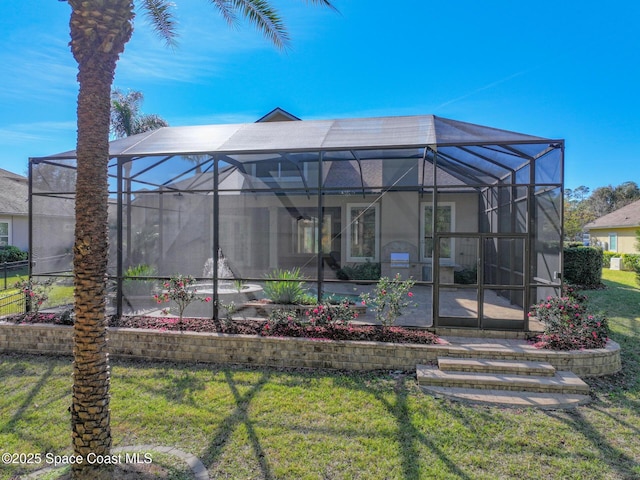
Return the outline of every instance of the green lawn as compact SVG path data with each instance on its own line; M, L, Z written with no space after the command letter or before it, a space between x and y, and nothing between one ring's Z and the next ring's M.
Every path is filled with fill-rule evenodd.
M623 346L623 373L591 381L596 401L571 411L548 411L472 406L435 398L418 391L413 374L356 374L325 371L258 369L205 365L112 361L112 426L115 446L146 444L170 445L198 456L207 465L211 478L254 479L628 479L640 477L640 293L630 273L604 271L608 289L588 292L593 307L605 311L610 319L614 339ZM70 454L70 415L71 359L23 355L0 355L0 451L15 453ZM28 470L24 467L0 465L1 480ZM184 471L176 468L171 478L187 478Z

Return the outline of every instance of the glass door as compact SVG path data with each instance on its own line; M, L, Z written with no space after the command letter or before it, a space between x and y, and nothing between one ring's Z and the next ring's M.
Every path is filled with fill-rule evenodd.
M435 249L445 248L450 261L440 261L437 266L438 272L435 284L436 290L435 300L437 307L437 326L444 327L456 327L479 328L479 297L480 280L478 268L480 264L480 238L476 235L436 235Z
M451 262L441 261L437 264L437 276L434 285L434 300L437 317L434 324L438 327L455 327L506 330L523 330L525 326L526 303L525 292L525 238L521 235L479 234L435 234L435 249L445 248L451 258Z

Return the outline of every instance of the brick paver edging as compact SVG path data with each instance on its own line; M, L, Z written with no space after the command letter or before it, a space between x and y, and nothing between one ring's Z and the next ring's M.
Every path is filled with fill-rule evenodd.
M214 333L160 331L126 328L109 328L109 350L113 357L171 361L197 362L262 366L324 368L354 370L396 369L411 370L417 365L435 361L438 356L471 357L486 357L489 352L493 358L520 359L549 362L559 370L569 370L580 376L597 376L615 373L621 369L620 348L618 344L610 340L606 348L571 352L542 350L524 342L501 345L476 346L449 344L430 345L398 344L376 342L342 341L218 334ZM40 324L35 325L0 322L0 351L68 355L72 354L72 327Z

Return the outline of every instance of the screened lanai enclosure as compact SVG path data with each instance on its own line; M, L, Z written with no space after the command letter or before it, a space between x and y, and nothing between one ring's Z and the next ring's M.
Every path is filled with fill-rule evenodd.
M213 303L194 302L186 313L191 316L253 318L269 315L265 305L284 273L299 276L305 300L346 299L360 306L359 294L370 292L381 276L411 278L417 282L412 290L415 304L404 310L398 324L419 327L455 327L476 329L529 330L528 306L557 292L561 285L562 254L563 142L428 115L422 116L278 122L164 128L111 142L109 172L110 285L109 308L118 316L133 313L159 314L151 295L162 290L162 280L179 273L198 278L198 294L213 297ZM75 151L30 160L33 276L71 278L74 225ZM358 321L374 322L374 314L362 306Z

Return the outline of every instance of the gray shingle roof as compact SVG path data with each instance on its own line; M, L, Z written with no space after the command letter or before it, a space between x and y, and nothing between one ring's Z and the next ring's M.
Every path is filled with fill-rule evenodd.
M28 215L28 182L27 178L5 170L0 169L0 215Z
M628 227L640 227L640 199L599 218L585 225L586 230L601 228Z

